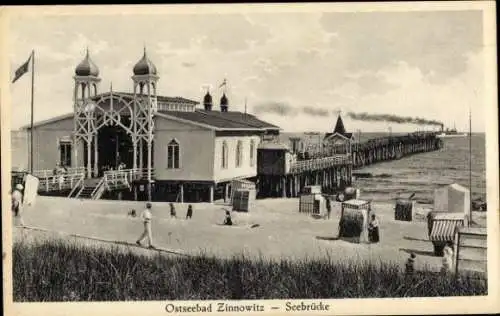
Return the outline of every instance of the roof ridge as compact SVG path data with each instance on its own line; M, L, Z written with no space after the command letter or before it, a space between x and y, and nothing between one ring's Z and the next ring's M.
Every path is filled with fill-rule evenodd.
M240 124L245 124L249 126L249 127L258 128L263 128L255 124L253 124L246 122L238 121L227 118L222 115L211 115L213 113L223 113L221 112L211 111L207 111L200 109L196 109L202 112L200 113L206 113L206 115L209 115L209 116L222 118L224 120ZM244 114L242 112L236 112L238 113ZM237 111L235 111L231 112L234 113ZM210 113L210 114L207 113L211 112ZM229 113L231 113L230 111Z
M178 100L186 101L190 102L194 104L199 104L200 102L194 100L179 96L156 95L157 99L162 99L160 98ZM112 94L117 95L133 96L134 94L133 92L113 91ZM96 95L90 98L97 98L103 96L109 95L112 93L109 91L105 92L103 92Z

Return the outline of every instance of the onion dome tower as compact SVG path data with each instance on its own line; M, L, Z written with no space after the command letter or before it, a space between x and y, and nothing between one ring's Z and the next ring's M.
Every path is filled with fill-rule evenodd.
M225 93L223 93L223 95L220 100L220 111L223 112L228 112L228 107L229 105L228 98L227 98Z
M137 62L133 68L133 76L132 78L134 82L134 94L143 94L152 95L156 96L156 85L159 78L156 67L151 60L147 56L146 48L144 46L144 52L142 58Z
M136 64L133 69L133 71L134 75L138 76L143 75L157 75L157 70L155 66L152 61L148 58L146 50L146 48L144 48L144 52L143 56Z
M85 57L75 69L75 75L80 76L91 76L98 77L99 75L99 70L95 63L92 61L89 55L89 51L87 48Z
M205 95L203 100L204 108L207 111L211 111L212 109L213 104L212 101L212 96L210 94L208 88L207 91L206 95Z
M101 80L99 77L99 70L97 66L90 57L89 51L87 47L85 58L75 67L74 86L74 119L75 121L73 133L73 157L71 165L73 168L77 163L77 152L78 144L82 142L87 150L87 157L86 176L92 178L92 170L91 147L92 141L96 141L96 131L94 127L94 118L92 114L94 108L92 98L98 94L98 87ZM98 168L94 164L94 174L95 176ZM93 163L96 163L96 158Z
M99 70L96 64L91 60L88 48L86 50L86 54L83 60L79 63L75 69L75 74L74 79L75 81L74 98L75 101L82 101L98 94L98 85L101 80L99 77Z
M152 158L154 131L154 117L158 109L157 97L157 93L156 89L159 78L156 67L147 55L145 46L142 58L137 62L133 68L133 74L132 78L134 87L134 103L133 112L131 116L132 127L133 161L133 168L143 168L147 170L148 190L148 197L151 201L152 165ZM147 158L145 162L138 155L142 151L144 142L147 148Z

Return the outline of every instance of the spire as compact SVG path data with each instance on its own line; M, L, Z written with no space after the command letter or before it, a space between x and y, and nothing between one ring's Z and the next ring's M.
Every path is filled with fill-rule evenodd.
M220 111L223 112L228 112L228 107L229 103L225 93L224 93L222 97L221 96L220 105Z
M346 133L344 125L341 117L339 113L338 117L333 133L338 133L344 135Z
M207 91L205 96L204 97L203 103L204 105L204 109L207 111L211 111L212 109L212 96L211 96L209 91L209 87L207 87Z

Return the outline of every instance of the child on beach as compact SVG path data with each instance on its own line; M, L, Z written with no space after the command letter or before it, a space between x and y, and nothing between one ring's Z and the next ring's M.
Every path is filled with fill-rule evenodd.
M189 219L187 218L191 219L193 214L193 209L191 204L189 204L188 207L186 215L186 219Z
M368 227L369 241L371 243L378 243L379 241L379 224L375 214L372 214L371 216L371 220Z
M136 241L137 245L141 246L142 244L141 243L143 239L148 238L149 246L149 248L154 248L151 227L151 218L152 220L151 208L152 206L150 202L146 203L146 209L142 212L140 216L144 224L144 230L142 234L138 240Z
M230 211L226 210L226 214L225 219L223 224L228 226L232 226L232 220L231 216Z
M413 275L414 273L414 267L416 255L413 253L411 253L409 258L408 259L406 263L405 268L406 275Z
M170 205L170 214L172 218L176 218L176 214L175 205L174 207L173 203L168 204Z

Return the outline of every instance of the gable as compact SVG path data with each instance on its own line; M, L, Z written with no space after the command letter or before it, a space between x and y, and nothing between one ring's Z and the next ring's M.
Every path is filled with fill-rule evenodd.
M52 118L47 120L40 121L33 124L33 128L36 130L73 130L74 126L73 117L75 116L71 113ZM30 130L31 125L25 125L20 128L20 130Z
M162 114L157 113L155 117L155 130L162 131L168 131L166 130L175 131L184 131L201 130L205 130L209 131L214 129L211 126L201 123L194 122L189 120L185 120L170 116L166 113L160 113Z
M350 138L342 134L338 133L332 133L334 134L326 135L323 141L334 142L338 143L336 142L344 143L350 140Z

